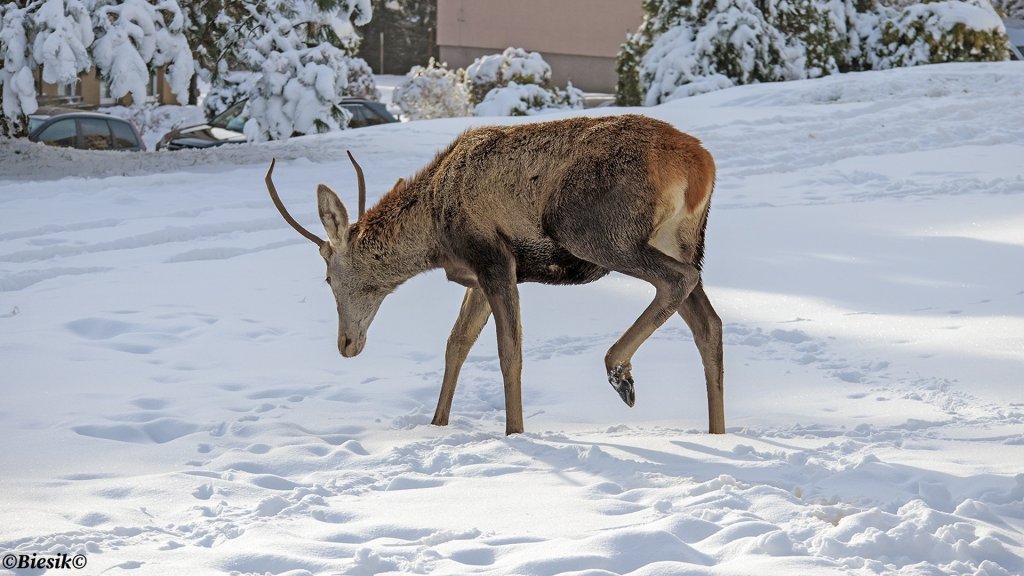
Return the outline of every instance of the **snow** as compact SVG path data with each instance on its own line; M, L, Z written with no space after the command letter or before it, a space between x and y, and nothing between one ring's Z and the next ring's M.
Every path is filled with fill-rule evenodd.
M91 20L88 12L82 3L76 0L47 0L40 5L35 15L35 24L41 28L35 35L33 53L35 59L42 63L42 77L45 82L56 84L72 84L78 81L79 73L89 69L91 64L87 49L94 39Z
M558 89L548 89L536 84L520 84L511 80L506 86L499 86L488 91L482 102L474 107L474 114L478 116L501 116L546 114L568 108L583 109L583 93L570 84L565 92Z
M989 0L859 3L833 1L796 3L785 0L755 3L750 0L722 0L688 5L672 2L653 3L658 11L647 16L636 35L627 44L624 53L636 54L650 37L650 46L640 58L638 79L645 106L726 88L739 84L812 78L837 73L842 69L880 69L955 61L998 61L1008 58L1003 41L1007 29Z
M498 83L503 84L513 81L523 84L548 84L551 77L551 69L540 53L536 52L529 52L521 48L508 47L502 53L487 55L478 58L466 68L466 78L471 85L480 86Z
M925 20L927 29L933 34L937 35L950 30L958 24L962 24L971 29L980 30L991 30L1004 31L1004 26L1002 20L993 8L989 2L941 1L925 4L918 4L906 7L907 12L915 19Z
M646 113L699 137L717 158L719 176L709 224L704 283L725 324L727 435L709 436L699 357L681 320L670 320L634 357L638 405L629 410L605 381L602 354L651 300L651 287L618 274L581 288L522 285L526 434L504 437L501 378L490 324L463 369L449 428L429 426L443 368L445 341L463 294L438 271L413 279L384 302L360 357L345 360L337 354L334 304L316 250L282 221L267 198L262 179L270 159L277 158L276 184L297 220L316 232L315 184L325 181L353 206L356 183L344 151L351 148L365 170L371 202L400 177L412 174L467 126L536 118L463 118L405 123L201 151L130 153L84 152L0 139L0 352L5 396L1 412L0 551L32 555L85 554L90 574L129 569L136 574L632 574L1024 574L1024 279L1017 264L1024 255L1024 63L931 66L737 87L644 109L601 108L584 114Z
M469 91L460 74L431 58L426 67L414 66L406 76L390 78L401 78L396 81L392 80L388 92L387 102L391 103L406 120L418 120L467 116L472 112Z
M164 2L156 6L142 0L126 0L118 4L99 6L94 17L96 25L101 31L92 48L93 59L104 80L109 83L111 97L119 98L130 94L134 103L146 102L146 88L150 81L150 66L156 68L167 64L167 83L181 105L187 102L189 83L194 71L194 62L183 33L184 16L177 2Z
M12 4L4 7L0 14L0 45L3 49L3 59L0 68L0 86L3 90L2 95L3 114L15 119L20 114L32 114L38 107L35 90L35 83L32 73L34 63L29 50L28 30L32 25L27 16L27 9Z

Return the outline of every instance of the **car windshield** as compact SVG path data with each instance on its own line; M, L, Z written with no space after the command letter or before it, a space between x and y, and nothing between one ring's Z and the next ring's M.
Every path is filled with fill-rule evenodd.
M242 132L245 123L248 118L245 113L246 109L247 100L243 100L234 104L213 119L209 124L213 127L240 132Z

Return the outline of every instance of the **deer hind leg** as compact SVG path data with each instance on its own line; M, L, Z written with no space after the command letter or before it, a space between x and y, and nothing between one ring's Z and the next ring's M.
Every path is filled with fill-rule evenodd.
M470 350L478 338L490 315L491 308L481 288L467 288L458 317L448 339L445 358L445 367L441 390L435 414L432 421L432 425L447 426L459 374Z
M722 334L722 321L712 306L699 282L679 309L679 313L690 328L701 356L706 378L709 414L709 432L713 434L725 434L723 349Z
M634 323L609 350L605 357L605 361L609 382L628 406L632 407L635 403L634 382L631 373L631 358L638 348L670 317L678 311L699 281L699 271L691 264L681 262L650 246L644 246L640 251L638 263L630 266L609 266L614 270L651 282L656 288L655 298Z

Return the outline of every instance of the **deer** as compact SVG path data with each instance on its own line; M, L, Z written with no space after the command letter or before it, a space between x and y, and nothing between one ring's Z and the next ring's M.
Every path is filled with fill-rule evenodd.
M579 117L519 125L474 127L462 133L410 179L400 179L370 210L365 210L366 187L363 171L351 151L347 151L358 180L358 217L353 223L337 193L322 183L317 188L317 209L328 239L324 240L304 228L288 213L272 181L275 159L264 177L271 199L287 224L317 245L327 267L326 280L335 296L339 324L336 344L342 357L354 357L363 350L368 329L385 297L410 278L431 270L444 269L448 280L466 287L460 311L448 338L440 393L432 425L447 426L461 368L488 319L493 315L503 384L507 435L524 432L521 383L522 337L518 284L528 282L562 285L589 284L613 271L649 282L655 289L654 299L608 351L604 359L608 382L630 408L636 401L631 359L640 346L675 313L689 326L702 361L708 398L709 434L725 434L722 323L703 289L702 276L706 229L716 171L714 160L699 140L661 121L637 114L601 117Z

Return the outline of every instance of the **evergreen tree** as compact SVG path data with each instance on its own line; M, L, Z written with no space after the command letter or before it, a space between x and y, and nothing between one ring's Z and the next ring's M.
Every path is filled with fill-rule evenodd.
M988 0L788 0L644 0L644 21L619 52L617 98L619 104L656 104L666 100L740 84L816 77L842 71L879 69L938 62L1004 60L1008 56L1008 41L1003 26ZM1024 0L1000 0L1010 10Z
M886 68L948 62L981 61L995 61L1006 60L1009 56L1009 41L1000 18L988 0L969 0L960 2L944 1L930 2L906 6L897 17L884 23L881 32L881 41L876 49L877 60L874 68Z
M1006 17L1024 21L1024 0L992 0L992 5Z
M115 98L131 95L134 107L145 104L151 70L166 66L165 75L171 91L182 105L187 102L189 83L195 70L191 52L184 34L185 16L176 0L161 0L156 3L145 0L99 0L91 7L96 37L92 50L94 63L110 89L111 96Z
M223 70L238 70L237 48L242 40L242 32L251 26L248 4L245 0L179 0L186 15L186 26L185 33L196 64L196 73L190 81L189 94L189 104L196 105L199 96L198 81L199 76L212 84L216 75L222 71L221 63L224 63ZM222 107L214 107L220 109L232 104L228 102ZM257 1L257 12L261 8Z
M245 3L247 16L232 27L221 45L221 54L211 90L212 102L229 103L229 96L249 96L249 118L244 129L249 140L285 139L294 134L306 134L339 129L347 126L347 114L340 104L350 85L363 92L369 91L365 82L373 82L366 63L352 57L360 42L353 25L363 25L369 22L372 13L369 0L257 0L257 3ZM228 56L228 49L239 45L241 49ZM237 62L237 70L229 67L231 61Z
M44 82L58 84L74 84L82 73L96 66L115 98L131 94L135 106L144 104L151 70L164 66L172 92L184 101L188 80L193 74L193 63L183 31L185 22L184 16L176 0L35 0L0 6L0 49L4 56L0 71L3 105L1 114L7 120L0 120L6 133L24 132L22 117L35 111L38 106L33 72L38 69Z
M436 36L436 12L437 0L373 0L373 19L366 25L358 29L363 38L359 53L379 74L405 74L415 66L422 66L427 64L430 58L437 55ZM383 69L380 63L383 47ZM384 43L382 48L381 37L383 32Z

